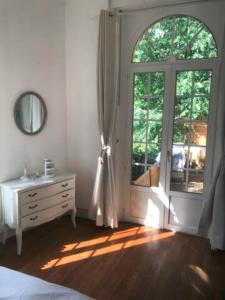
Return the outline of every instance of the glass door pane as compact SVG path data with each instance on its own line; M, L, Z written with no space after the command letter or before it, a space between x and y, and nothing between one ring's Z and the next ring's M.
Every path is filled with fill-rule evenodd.
M133 94L133 122L132 139L131 184L143 186L159 186L160 164L163 116L163 107L165 83L165 72L146 72L144 73L134 73Z
M199 71L179 71L176 75L176 92L174 114L173 124L171 169L170 188L173 191L203 193L205 166L206 153L208 120L211 89L212 71Z

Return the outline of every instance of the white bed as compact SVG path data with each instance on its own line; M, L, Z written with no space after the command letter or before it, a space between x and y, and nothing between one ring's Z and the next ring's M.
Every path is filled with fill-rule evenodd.
M59 285L53 284L29 275L24 274L19 272L2 267L0 267L0 300L33 300L87 300L94 299L68 288L63 287Z

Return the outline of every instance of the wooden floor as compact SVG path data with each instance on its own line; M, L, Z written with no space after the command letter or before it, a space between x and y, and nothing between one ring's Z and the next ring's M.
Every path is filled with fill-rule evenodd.
M121 223L118 230L112 230L105 228L98 228L90 221L78 218L78 225L76 229L73 228L68 217L60 219L23 233L23 251L21 257L16 255L16 246L15 237L10 238L4 246L0 244L0 265L24 272L74 289L100 300L114 299L119 300L127 299L132 300L162 300L177 299L181 300L214 299L225 299L225 254L221 252L211 252L206 240L192 236L165 231L152 230L144 227L125 223Z

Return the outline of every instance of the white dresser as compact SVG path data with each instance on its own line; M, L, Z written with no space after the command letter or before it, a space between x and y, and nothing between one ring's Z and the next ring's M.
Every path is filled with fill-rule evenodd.
M17 254L20 255L22 247L22 233L24 229L36 226L50 221L70 211L73 225L75 226L75 217L76 213L75 200L75 182L76 174L64 173L60 172L51 178L40 177L35 179L24 182L19 179L0 183L1 190L2 212L3 243L6 241L7 235L7 225L11 228L16 230L17 248Z

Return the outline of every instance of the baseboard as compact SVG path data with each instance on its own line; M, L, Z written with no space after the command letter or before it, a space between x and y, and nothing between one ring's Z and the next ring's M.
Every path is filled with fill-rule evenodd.
M78 207L77 212L77 217L84 218L86 218L87 220L88 216L88 209L79 209ZM7 226L7 239L15 235L15 230L12 229ZM2 242L3 234L0 230L0 243ZM31 229L30 227L29 229L25 229L27 230Z
M15 230L11 229L12 228L7 227L7 239L15 235ZM2 243L3 238L3 234L1 231L0 233L0 242Z
M85 209L77 208L77 216L81 218L88 218L88 209Z

